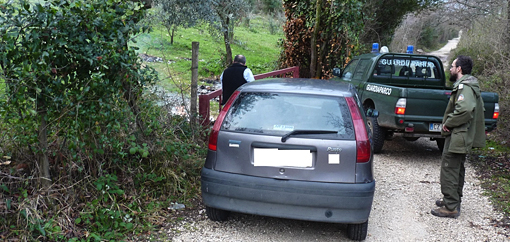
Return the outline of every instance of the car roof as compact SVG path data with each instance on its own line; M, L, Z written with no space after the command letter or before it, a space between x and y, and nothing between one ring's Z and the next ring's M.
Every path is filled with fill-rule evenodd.
M242 86L238 89L242 92L273 92L286 93L309 94L322 95L348 97L353 96L354 88L351 84L339 81L318 79L302 78L269 78L253 81Z

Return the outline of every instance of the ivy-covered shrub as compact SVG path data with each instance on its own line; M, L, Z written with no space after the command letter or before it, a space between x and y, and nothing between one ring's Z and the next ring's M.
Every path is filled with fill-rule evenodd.
M280 67L284 68L295 66L300 66L300 77L326 78L331 76L333 67L341 67L349 61L349 56L359 51L359 46L358 39L363 28L362 1L355 0L349 1L307 1L283 0L283 6L285 11L286 21L284 25L285 38L282 42L282 52L279 59Z

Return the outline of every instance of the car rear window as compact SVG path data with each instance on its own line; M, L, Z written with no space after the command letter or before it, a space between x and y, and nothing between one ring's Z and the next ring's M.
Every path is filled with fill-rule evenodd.
M270 93L246 92L240 94L230 109L222 125L222 130L270 135L283 135L296 130L304 130L337 131L336 133L328 134L309 134L305 136L309 138L354 139L355 137L351 117L345 98L315 95L308 95L281 93Z

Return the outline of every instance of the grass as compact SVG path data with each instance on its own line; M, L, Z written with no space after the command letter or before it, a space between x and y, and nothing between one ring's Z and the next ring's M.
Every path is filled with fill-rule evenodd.
M158 71L161 80L160 85L166 89L172 91L179 91L182 87L189 86L191 79L191 69L192 42L199 42L199 80L208 79L217 79L225 67L223 63L225 48L223 38L212 37L208 30L208 26L204 24L198 27L186 29L181 28L175 33L174 42L172 45L166 28L159 26L154 26L152 33L140 35L136 39L137 42L132 45L139 48L139 53L163 58L163 63L148 63L148 65L154 68ZM274 20L263 16L257 16L251 20L248 27L245 23L235 27L234 42L231 46L233 55L242 54L246 56L247 60L247 66L252 70L255 75L275 70L278 67L276 63L280 53L280 49L278 46L279 39L283 38L283 33L281 30L276 34L270 34L270 27L274 22Z

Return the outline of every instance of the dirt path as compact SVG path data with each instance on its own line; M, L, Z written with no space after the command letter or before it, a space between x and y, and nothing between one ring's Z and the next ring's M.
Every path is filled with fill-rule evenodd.
M462 33L462 31L459 32L459 37L449 40L447 44L440 49L439 50L428 53L427 54L439 57L443 63L444 67L446 72L449 68L448 68L451 63L449 63L448 57L451 51L452 50L456 48L460 40Z

